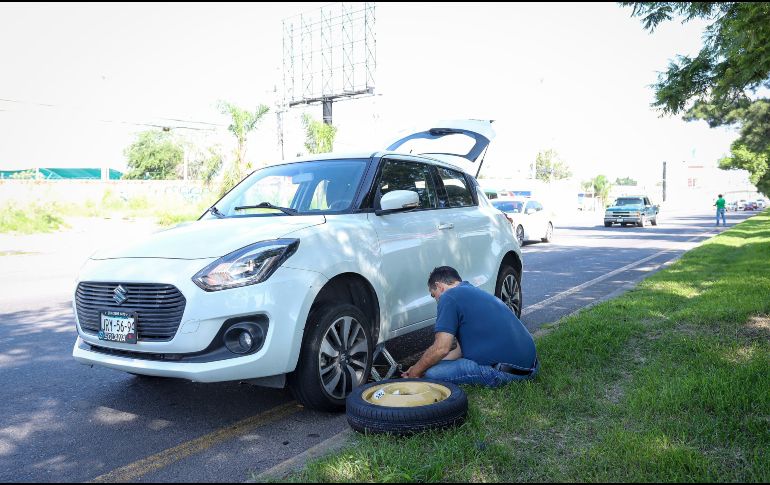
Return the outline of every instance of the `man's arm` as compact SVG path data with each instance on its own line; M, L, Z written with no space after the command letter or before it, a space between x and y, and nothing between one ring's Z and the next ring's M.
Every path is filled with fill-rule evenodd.
M402 377L421 378L427 370L438 363L449 355L454 339L454 335L444 332L436 332L434 343L426 351L417 363L408 369L406 372L402 373Z
M455 348L451 350L443 360L456 360L462 358L462 353L461 348L459 344L459 342L457 342L457 344Z

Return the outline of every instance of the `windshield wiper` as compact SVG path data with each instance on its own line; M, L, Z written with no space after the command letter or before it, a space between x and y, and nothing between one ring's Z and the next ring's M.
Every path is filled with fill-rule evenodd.
M296 215L297 211L293 209L284 207L276 206L268 202L261 202L260 204L235 207L234 211L235 210L242 210L249 209L262 208L273 209L278 210L288 215Z
M213 206L212 206L206 211L209 212L210 212L219 218L223 218L226 216L218 210L215 205Z

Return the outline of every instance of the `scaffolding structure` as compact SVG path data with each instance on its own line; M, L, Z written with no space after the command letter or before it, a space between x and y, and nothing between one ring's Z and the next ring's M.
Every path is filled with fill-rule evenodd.
M356 3L342 2L327 5L312 13L305 13L283 20L283 95L279 112L298 105L323 104L324 123L332 124L332 101L374 95L376 65L375 2Z

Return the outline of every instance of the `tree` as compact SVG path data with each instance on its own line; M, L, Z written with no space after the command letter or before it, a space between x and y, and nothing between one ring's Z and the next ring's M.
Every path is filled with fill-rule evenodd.
M189 166L188 168L190 177L197 180L202 180L206 186L210 185L213 179L220 170L223 164L223 157L219 145L208 147L204 149L191 150Z
M302 119L302 123L306 133L305 147L309 154L327 153L332 151L334 142L337 132L337 128L331 125L315 120L308 113L304 113Z
M150 130L138 133L136 141L124 150L124 154L128 159L127 164L129 171L123 175L123 179L148 179L161 180L178 178L177 171L179 166L183 161L183 148L175 142L170 133Z
M609 181L606 176L602 175L598 175L591 180L594 192L597 196L601 198L603 203L605 207L609 204L609 196L611 185Z
M559 159L557 152L553 149L549 149L544 151L541 150L536 157L536 179L548 182L554 180L567 179L573 175L566 163Z
M245 161L246 144L249 133L256 129L258 123L269 110L269 107L263 104L259 105L254 112L243 109L227 101L219 101L219 108L222 113L230 116L230 124L227 129L236 137L236 146L235 159L225 174L222 187L219 189L222 195L239 182L245 175L247 171L251 166Z
M746 169L750 174L751 181L757 186L759 191L765 194L770 194L770 171L767 163L770 158L770 99L759 99L752 101L742 99L725 106L719 106L703 102L697 102L684 116L685 121L703 120L707 121L710 127L727 126L733 126L740 127L740 135L733 143L731 147L731 156L723 158L718 162L721 169Z
M617 177L619 178L616 178L615 185L624 186L635 186L637 185L637 181L629 177L621 178Z
M633 7L632 17L642 17L645 29L652 33L658 25L678 15L682 17L682 23L698 18L713 21L706 29L703 46L697 57L680 56L669 64L668 70L660 75L655 87L656 99L654 105L665 113L674 114L682 112L692 100L722 106L746 98L749 92L753 92L762 87L770 89L770 2L621 2L622 6Z

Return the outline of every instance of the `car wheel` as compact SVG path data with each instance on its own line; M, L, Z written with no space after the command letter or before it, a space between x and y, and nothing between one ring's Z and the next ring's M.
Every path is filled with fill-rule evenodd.
M643 228L647 226L647 221L646 217L642 216L639 223L638 222L638 226Z
M604 225L606 227L611 227L612 225L612 223L610 222L605 222Z
M521 317L522 307L522 291L520 282L521 278L517 271L512 266L502 266L496 283L495 296L501 300L514 312L517 317Z
M653 226L657 226L657 217L656 217L651 220L651 225Z
M353 390L367 381L372 366L373 341L369 319L355 306L348 304L332 304L313 311L308 318L303 345L296 370L289 375L289 388L296 399L307 408L326 411L335 411L343 408L347 397Z
M544 242L551 242L553 238L553 224L549 221L545 235L541 240Z
M517 242L518 242L519 246L523 246L524 242L524 231L523 226L519 225L516 228L515 234Z
M426 379L397 379L371 383L358 388L348 396L346 410L348 423L354 430L364 433L406 435L433 429L442 429L462 423L467 415L468 405L467 394L458 386L451 383Z

